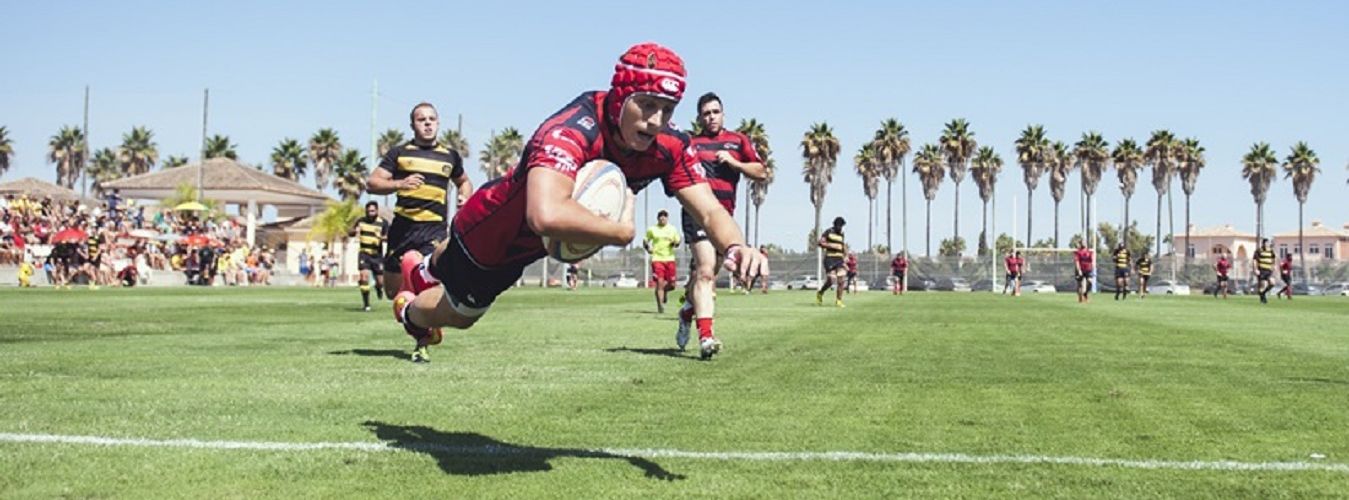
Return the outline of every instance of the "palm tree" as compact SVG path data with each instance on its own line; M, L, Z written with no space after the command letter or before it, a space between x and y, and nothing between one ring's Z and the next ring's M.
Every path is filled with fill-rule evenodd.
M446 130L441 135L437 141L438 145L445 147L458 153L461 158L468 158L470 154L469 144L465 136L457 130Z
M1304 282L1309 280L1308 270L1305 264L1305 257L1306 251L1303 240L1303 212L1310 188L1319 170L1319 159L1314 151L1304 142L1300 142L1294 145L1283 166L1286 178L1291 179L1295 196L1299 203L1298 246L1299 265L1302 269L1304 277Z
M746 192L747 200L745 215L746 215L746 232L750 229L749 212L749 207L754 206L755 218L754 234L756 247L758 239L757 214L765 196L768 184L771 183L773 164L771 157L771 149L764 125L752 118L747 120L742 119L737 131L747 136L767 170L768 180L758 187L762 192L756 196L755 189L759 182L750 179Z
M399 130L391 128L381 134L377 140L377 154L379 158L383 158L387 153L391 149L406 142L406 136Z
M88 173L93 179L92 189L95 194L101 197L103 193L103 184L123 177L123 169L118 153L110 148L104 148L94 152Z
M1191 196L1196 188L1198 173L1205 165L1206 161L1204 155L1205 150L1196 138L1187 138L1181 143L1179 169L1183 191L1186 197L1185 206L1185 241L1186 247L1184 251L1187 262L1190 258L1190 253L1188 249L1190 242L1190 204Z
M688 130L688 134L692 136L702 135L704 131L703 125L696 118L691 121Z
M3 176L11 166L12 158L14 154L12 139L8 135L7 127L0 126L0 176Z
M803 178L810 186L810 199L815 209L814 233L817 237L821 234L820 227L822 206L828 186L832 180L832 175L841 147L832 130L826 122L819 122L811 125L809 130L805 133L801 142L802 154L805 161L803 168ZM821 275L822 255L817 246L817 276Z
M298 181L307 172L308 158L305 149L296 139L285 138L274 147L270 156L274 175L294 181Z
M944 151L951 178L955 186L953 241L959 237L959 187L964 178L969 159L974 155L977 148L977 143L967 121L962 118L947 123L940 138L941 146Z
M228 136L217 134L207 139L205 150L205 159L218 158L227 158L233 160L237 160L237 145L231 143Z
M1157 192L1156 255L1160 256L1160 250L1162 239L1160 234L1162 207L1162 196L1169 194L1169 187L1174 173L1175 157L1178 148L1176 138L1169 130L1155 130L1151 135L1145 147L1144 158L1146 163L1152 170L1152 184ZM1174 240L1171 246L1174 250Z
M500 178L508 172L518 161L523 148L523 138L516 128L507 128L499 134L492 134L481 153L479 160L481 168L489 180Z
M345 199L341 202L327 201L325 210L316 216L308 236L325 242L330 249L336 239L345 237L357 219L364 215L364 212L354 199Z
M910 151L909 133L897 119L891 118L884 121L876 132L873 141L876 145L876 151L879 167L887 182L886 201L886 244L893 252L894 247L891 236L891 195L893 184L896 176L904 172L905 158ZM907 193L906 184L907 174L901 178L902 204L902 229L906 242L907 230Z
M1050 154L1048 141L1045 136L1045 131L1043 125L1029 125L1021 133L1020 137L1015 141L1015 146L1018 156L1017 161L1024 173L1024 181L1028 189L1027 208L1027 244L1033 241L1031 237L1032 233L1033 193L1045 168L1047 156Z
M872 231L875 222L871 218L874 213L875 198L878 194L880 173L877 164L876 145L869 141L863 145L854 156L853 161L857 172L862 181L864 195L868 200L868 241L867 248L869 252L874 247L874 241Z
M923 146L915 156L913 172L918 175L922 184L924 196L927 201L925 238L926 242L926 256L931 258L931 240L930 236L931 214L931 202L934 200L941 183L944 179L946 162L943 148L934 144L928 144Z
M972 162L971 169L971 176L979 190L979 196L983 202L981 235L981 239L989 248L993 248L992 240L987 233L987 227L988 205L993 194L997 178L1003 166L1003 159L990 147L984 146L979 148Z
M1085 213L1086 225L1088 232L1084 234L1089 247L1094 249L1097 245L1097 239L1091 236L1095 234L1093 214L1091 207L1094 194L1105 171L1109 167L1110 155L1109 145L1100 133L1091 131L1083 134L1081 139L1074 146L1074 156L1081 167L1081 176L1082 188L1085 195Z
M1112 160L1116 169L1121 191L1125 199L1124 221L1121 227L1126 229L1122 231L1122 239L1127 249L1129 244L1128 238L1131 221L1129 213L1131 197L1135 191L1138 171L1141 167L1144 160L1142 151L1133 139L1127 137L1118 143L1112 154Z
M161 169L167 169L180 167L186 165L189 161L188 157L180 155L169 155L161 165Z
M760 156L764 160L765 170L765 175L763 180L750 180L749 189L751 196L751 200L754 207L754 224L755 246L759 246L759 217L761 206L765 201L767 192L769 187L775 179L775 161L771 158Z
M342 200L358 200L364 188L364 181L368 173L365 159L357 149L346 149L338 158L334 164L333 173L333 184Z
M80 173L86 155L84 133L80 128L72 126L63 126L57 134L51 137L48 147L48 161L55 164L57 172L57 184L73 189L74 182Z
M140 175L149 172L157 162L159 155L156 144L153 140L153 133L147 127L134 127L131 131L123 135L122 145L117 152L118 159L124 173L128 176Z
M1242 176L1251 184L1251 192L1257 207L1257 241L1263 240L1263 205L1266 200L1268 190L1272 181L1277 178L1276 171L1278 167L1278 161L1272 149L1268 143L1261 142L1252 145L1251 149L1242 159Z
M1067 145L1060 141L1054 141L1049 149L1048 162L1050 181L1051 195L1054 201L1054 225L1053 240L1055 248L1059 247L1059 211L1060 204L1066 193L1066 184L1070 173L1076 163Z
M308 144L309 158L315 169L315 183L317 190L325 190L329 183L329 178L332 173L334 164L342 153L343 147L339 137L335 130L328 128L324 128L317 131L310 139Z

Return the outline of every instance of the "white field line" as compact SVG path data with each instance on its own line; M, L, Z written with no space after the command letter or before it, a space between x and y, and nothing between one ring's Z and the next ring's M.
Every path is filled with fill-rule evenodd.
M1241 471L1308 471L1349 473L1349 464L1306 462L1176 461L1029 455L975 455L956 453L879 453L838 451L830 452L705 452L668 449L642 449L596 448L592 449L558 450L560 455L585 454L648 458L669 458L729 461L840 461L969 464L1041 464L1110 467L1142 469ZM469 455L513 455L550 454L547 448L520 448L504 446L461 447L427 443L345 442L282 442L123 438L64 435L0 433L0 443L35 443L112 446L183 448L215 450L300 451L325 450L350 450L370 452L406 451L435 452Z

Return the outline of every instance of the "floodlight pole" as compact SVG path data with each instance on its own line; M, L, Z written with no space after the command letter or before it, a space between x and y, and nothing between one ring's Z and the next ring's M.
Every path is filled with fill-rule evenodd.
M88 143L89 131L88 127L89 101L90 90L87 84L85 88L84 100L82 137L81 172L81 197L87 197L88 171L88 160L90 155Z

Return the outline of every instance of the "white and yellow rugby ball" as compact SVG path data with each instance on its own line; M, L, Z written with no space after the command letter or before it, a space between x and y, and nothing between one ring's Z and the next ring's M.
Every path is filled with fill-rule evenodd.
M591 161L578 170L573 191L573 199L591 212L614 221L619 221L626 209L629 202L626 178L620 168L615 163L600 159ZM554 259L562 262L573 263L586 259L599 251L604 245L576 244L552 239L545 236L542 242L549 256Z

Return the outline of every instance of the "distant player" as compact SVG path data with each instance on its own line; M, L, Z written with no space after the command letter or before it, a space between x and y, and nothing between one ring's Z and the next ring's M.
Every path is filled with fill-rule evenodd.
M1077 294L1079 303L1089 303L1089 294L1091 290L1091 280L1094 275L1095 269L1095 259L1094 252L1086 246L1085 242L1079 244L1079 248L1074 252L1075 270L1075 278L1077 282Z
M755 274L752 278L748 288L752 290L755 281L761 282L761 290L762 294L767 294L769 290L769 284L771 273L769 266L769 256L767 246L760 246L759 250L763 258L762 263Z
M400 269L404 256L417 263L432 252L437 242L445 239L449 189L452 183L457 193L456 204L462 206L474 189L463 168L463 162L458 152L437 144L439 128L438 113L432 104L424 102L415 105L410 114L413 140L390 149L367 180L367 192L376 195L397 194L394 211L394 219L387 229L387 252L382 267L391 271L383 274L384 293L392 296L405 287L400 273L391 270ZM439 330L425 330L423 337L414 336L416 344L412 358L414 362L429 362L428 346L440 343Z
M1281 280L1284 284L1283 288L1276 294L1276 297L1282 297L1286 296L1287 300L1292 300L1293 294L1292 285L1292 276L1293 258L1291 253L1284 254L1284 258L1280 263L1279 267Z
M858 267L857 258L855 253L850 252L845 262L846 274L846 280L848 293L856 293L856 279L858 275Z
M1271 279L1273 271L1275 265L1276 255L1269 247L1269 241L1267 238L1262 240L1261 247L1254 253L1254 257L1257 273L1257 288L1261 303L1267 303L1267 293L1274 287Z
M611 160L621 168L631 189L639 190L657 181L691 214L718 252L726 255L723 266L743 279L759 266L763 256L755 249L744 245L741 231L708 184L687 136L668 126L685 87L683 60L664 46L649 43L632 46L618 59L609 91L585 92L545 121L526 144L521 161L504 176L475 193L455 216L449 237L425 263L403 266L412 290L400 293L395 302L395 317L413 336L424 336L441 327L468 329L486 313L499 295L515 284L527 266L547 255L541 236L579 244L622 245L631 243L635 235L630 191L628 207L617 222L593 213L571 198L578 169L595 159ZM708 298L696 310L701 358L706 359L721 351L721 343L714 335Z
M567 286L569 291L575 291L577 288L579 280L579 265L576 263L572 263L567 265L565 277Z
M1131 273L1131 257L1130 252L1123 243L1119 243L1114 252L1115 274L1115 283L1116 287L1115 300L1127 299L1129 277Z
M897 295L902 295L905 290L905 277L909 266L909 262L904 252L896 253L895 257L891 263L891 268L893 281L892 286L892 294Z
M362 298L364 311L370 311L370 299L371 281L372 275L376 282L382 282L384 245L388 231L388 222L379 216L379 204L374 201L370 201L365 204L365 216L357 220L348 234L357 236L360 244L358 263L359 276L358 283ZM377 296L381 301L384 297L383 287L375 286Z
M725 116L721 99L710 91L699 98L697 104L697 120L702 128L701 133L690 137L692 149L705 170L707 182L715 196L727 213L734 215L738 185L742 175L755 180L764 180L767 170L747 135L724 128ZM680 320L676 334L676 343L683 349L695 320L710 319L714 312L714 294L718 255L711 243L707 241L708 234L686 208L681 213L681 222L685 240L690 247L693 271L686 286L687 300L680 310Z
M643 242L644 249L649 253L651 261L650 265L652 277L655 283L654 292L658 313L663 313L665 304L668 298L668 292L676 288L677 272L675 250L681 242L680 232L668 223L669 216L667 211L659 210L656 225L648 227ZM687 343L687 330L683 341ZM680 343L680 349L684 349L684 344Z
M1225 253L1220 253L1217 262L1215 263L1216 279L1216 283L1214 293L1215 298L1221 297L1224 300L1228 298L1230 281L1229 274L1231 266L1231 262Z
M90 229L82 257L83 264L82 267L84 273L87 277L89 290L94 290L98 289L100 284L101 272L106 240L102 231L97 226Z
M1025 262L1019 251L1012 252L1010 251L1004 260L1004 264L1006 273L1004 289L1002 293L1006 294L1010 288L1015 296L1021 296L1021 286L1024 266Z
M21 263L18 272L18 286L21 288L28 288L32 287L31 278L35 271L35 268L28 258L24 258Z
M1153 263L1149 254L1145 250L1135 263L1139 276L1138 291L1140 300L1147 296L1147 287L1153 270L1152 267Z
M824 293L832 286L836 286L836 296L835 307L844 308L843 299L846 276L845 257L847 253L847 248L843 231L846 221L841 217L836 217L833 221L832 227L826 229L820 237L817 244L824 252L823 266L824 270L824 275L821 280L821 288L816 292L817 304L822 304Z

